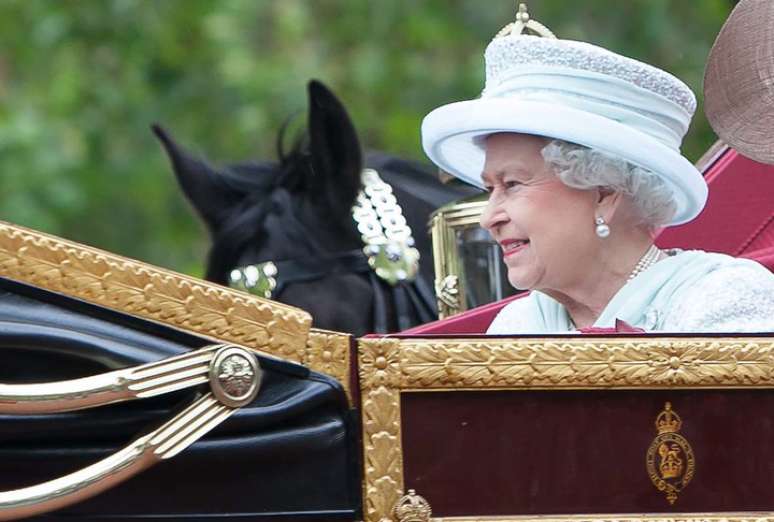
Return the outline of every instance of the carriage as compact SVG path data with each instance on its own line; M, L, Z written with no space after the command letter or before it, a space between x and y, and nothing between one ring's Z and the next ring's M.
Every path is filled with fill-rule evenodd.
M1 381L0 520L37 515L43 520L221 520L478 520L741 520L774 518L770 408L774 378L772 334L663 336L625 333L608 335L488 337L480 335L503 300L398 334L360 337L313 328L313 318L301 310L3 222L0 228ZM676 242L753 257L774 269L770 195L774 190L774 171L720 144L705 157L703 166L715 197L700 220L659 238L664 247ZM745 213L730 211L744 202Z
M38 520L216 520L541 522L698 520L723 521L774 520L773 474L774 334L649 334L623 331L551 336L483 336L495 313L507 303L497 270L474 278L473 269L491 250L474 225L481 202L466 200L442 208L433 218L438 305L445 318L394 334L356 336L316 327L313 316L297 308L7 223L0 223L0 521L36 516ZM697 164L712 188L706 210L698 220L660 234L658 246L701 248L755 259L774 271L774 166L754 162L720 141ZM499 299L488 304L481 305L488 293Z

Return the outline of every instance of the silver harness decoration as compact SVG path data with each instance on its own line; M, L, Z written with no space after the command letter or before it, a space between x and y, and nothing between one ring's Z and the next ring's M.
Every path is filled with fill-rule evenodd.
M277 287L276 277L278 273L277 266L271 261L234 268L229 275L229 286L233 288L239 289L260 297L271 298L273 290Z
M369 265L379 277L393 285L401 281L414 281L418 271L420 254L416 248L412 232L392 191L392 187L381 179L377 171L373 169L363 169L361 176L363 186L352 209L352 214L365 245L363 251L368 258Z
M414 281L418 272L420 255L415 246L413 235L390 185L383 180L376 170L368 168L362 171L361 178L363 187L357 195L356 202L351 211L364 245L362 253L367 259L368 267L375 272L377 276L393 286L402 281ZM286 262L281 261L275 262L270 261L236 268L229 274L229 286L266 298L271 298L280 278L280 266Z

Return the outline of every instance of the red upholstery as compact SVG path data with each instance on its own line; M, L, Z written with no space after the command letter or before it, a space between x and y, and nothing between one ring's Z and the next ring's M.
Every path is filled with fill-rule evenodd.
M727 149L708 167L705 177L710 187L707 205L699 217L686 225L665 229L655 241L662 248L700 249L753 259L774 271L774 166L761 164L742 156L732 149ZM440 321L436 321L407 330L402 333L415 335L442 334L480 334L484 332L502 307L521 296L517 296L485 305Z
M774 246L774 166L755 162L739 154L732 149L728 149L706 170L705 177L710 187L708 203L700 216L688 224L664 230L657 239L658 246L665 248L675 247L689 249L698 249L738 256Z
M747 252L738 257L741 257L755 260L763 265L773 272L774 272L774 245L761 249L751 252Z
M774 423L770 422L774 401L772 390L682 389L678 387L665 390L563 390L557 387L546 390L457 390L441 393L401 392L400 432L403 442L403 476L406 486L421 488L420 493L432 503L433 516L446 521L455 515L490 520L499 515L508 521L521 514L532 520L558 520L551 515L576 514L568 520L591 520L602 518L591 513L661 513L659 520L686 520L685 513L770 511L772 507L771 475L774 468ZM674 506L649 481L646 464L647 449L656 435L654 420L667 401L684 417L681 432L693 449L696 469L693 479L680 493ZM640 518L629 515L610 515L622 521Z
M485 333L494 318L501 309L510 302L514 300L522 297L527 294L515 295L497 302L486 304L473 309L450 317L445 319L417 326L400 333L404 334L420 335L433 334L475 334Z

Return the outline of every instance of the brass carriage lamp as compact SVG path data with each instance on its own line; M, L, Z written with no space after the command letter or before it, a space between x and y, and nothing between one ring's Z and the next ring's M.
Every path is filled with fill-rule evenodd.
M430 231L432 238L436 296L440 318L444 318L477 306L502 299L519 292L508 283L506 267L503 262L500 247L487 231L480 226L481 215L487 203L487 194L481 194L445 205L432 214L430 224Z

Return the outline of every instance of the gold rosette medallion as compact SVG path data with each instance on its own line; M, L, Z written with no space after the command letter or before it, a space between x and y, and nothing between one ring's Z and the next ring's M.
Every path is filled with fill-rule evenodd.
M649 477L658 490L666 493L666 498L670 504L674 504L678 495L687 485L693 477L695 469L695 462L692 448L686 439L678 433L682 425L682 421L678 414L671 408L671 404L667 402L663 411L657 416L655 424L658 434L650 445L647 451L646 464Z

